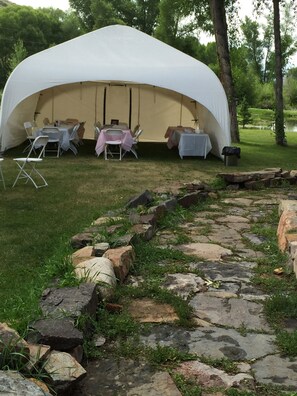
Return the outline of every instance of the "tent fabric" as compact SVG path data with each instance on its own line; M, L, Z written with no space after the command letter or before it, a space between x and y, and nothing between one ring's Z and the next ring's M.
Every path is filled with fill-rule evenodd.
M187 110L188 122L198 117L200 128L210 135L214 154L221 157L222 148L231 144L229 111L226 95L221 82L208 66L150 36L130 27L119 25L113 25L94 31L28 57L16 67L10 76L3 91L0 119L0 134L1 150L4 151L25 141L23 122L35 119L42 102L46 96L51 96L51 116L56 117L57 108L54 104L53 97L64 86L66 94L64 103L66 107L68 94L75 87L81 96L84 88L91 84L96 92L117 83L124 84L128 90L124 93L125 103L122 107L127 111L127 99L133 102L135 124L140 111L148 125L144 133L149 141L152 118L149 113L150 106L146 106L143 98L157 94L175 103L175 120L167 119L167 126L177 124L177 118L184 121L183 115L177 114ZM162 140L166 131L163 129L158 140ZM133 94L133 98L129 98L129 88ZM77 118L76 114L67 114L69 116ZM59 108L64 107L61 101Z

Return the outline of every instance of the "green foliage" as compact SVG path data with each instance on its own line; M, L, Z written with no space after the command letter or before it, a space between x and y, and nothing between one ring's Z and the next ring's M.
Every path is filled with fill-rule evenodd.
M263 83L265 84L261 85L261 90L258 96L257 102L255 107L261 108L264 109L273 109L275 105L275 97L274 88L272 83Z
M284 98L285 106L291 108L297 107L297 78L293 77L293 73L292 76L288 76L284 81Z
M202 389L199 385L198 386L194 380L186 379L183 375L176 373L172 372L171 375L177 387L182 394L184 396L201 396L202 394Z
M110 340L114 340L117 338L125 338L130 337L132 333L135 338L139 334L140 328L140 324L134 321L132 317L126 312L110 313L103 307L98 310L98 319L97 323L96 332L103 335Z
M296 357L297 355L297 330L293 331L294 332L280 331L278 332L276 337L278 346L285 355L291 357Z
M11 55L8 60L8 67L10 71L11 73L17 65L24 59L26 58L27 54L27 52L25 48L24 47L22 40L18 40L14 45L13 47L13 51Z
M297 296L296 291L289 290L284 293L278 293L270 297L265 303L265 313L270 319L272 323L279 323L286 318L292 318L297 320ZM294 283L297 290L297 282L293 282L293 287Z
M84 1L80 0L70 0L69 3L76 12L80 20L81 24L86 31L91 31L95 29L114 24L122 24L134 27L152 36L155 27L157 18L159 11L159 6L160 0L150 0L149 2L140 0L133 1L131 0L88 0Z
M251 113L249 110L247 101L245 97L244 97L241 103L239 114L240 114L241 118L242 127L244 128L246 124L250 124L252 121Z
M44 8L34 9L30 7L22 6L13 5L5 7L0 7L0 57L1 61L0 66L0 86L3 87L13 66L14 66L27 55L29 56L35 53L72 38L82 33L78 29L77 19L72 12L68 14L60 10L48 9ZM67 22L71 19L71 24Z
M211 366L224 371L229 374L237 374L239 371L236 363L225 357L216 359L205 356L200 356L199 358L201 362L209 366Z
M210 184L213 189L216 190L224 190L226 188L227 184L224 178L217 176L216 178L212 180Z
M146 347L145 355L148 361L153 365L158 365L156 366L165 365L175 365L179 363L184 361L195 360L196 356L195 355L180 351L174 348L167 346L162 346L158 344L155 348Z
M0 370L14 370L22 372L26 369L26 366L29 361L29 357L27 355L24 347L17 346L21 339L12 339L7 343L0 339L0 344L1 348L0 355Z

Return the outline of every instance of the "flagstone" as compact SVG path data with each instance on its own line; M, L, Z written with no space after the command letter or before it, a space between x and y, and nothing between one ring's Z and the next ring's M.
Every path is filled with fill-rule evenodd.
M196 256L202 259L209 260L221 260L226 257L232 255L232 251L229 249L224 248L219 245L210 243L189 243L191 244L186 244L177 246L177 249L183 251L185 254L192 255Z

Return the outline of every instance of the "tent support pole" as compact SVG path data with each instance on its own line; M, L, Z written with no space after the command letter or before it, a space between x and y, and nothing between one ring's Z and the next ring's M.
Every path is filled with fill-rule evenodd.
M129 129L131 129L131 122L132 106L132 90L130 87L129 92Z
M104 89L104 93L103 108L103 125L107 124L106 123L106 86Z

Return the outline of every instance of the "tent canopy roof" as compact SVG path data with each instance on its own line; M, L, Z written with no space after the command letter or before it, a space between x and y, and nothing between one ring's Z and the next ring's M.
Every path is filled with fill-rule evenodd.
M210 112L219 125L220 133L224 135L224 145L230 144L229 115L227 99L223 88L218 78L206 65L158 40L133 28L120 25L113 25L89 33L38 53L27 58L17 66L9 78L3 93L0 123L2 143L2 150L12 146L8 122L17 110L17 106L27 98L43 90L59 85L87 81L100 81L121 82L147 84L175 91L200 103Z

